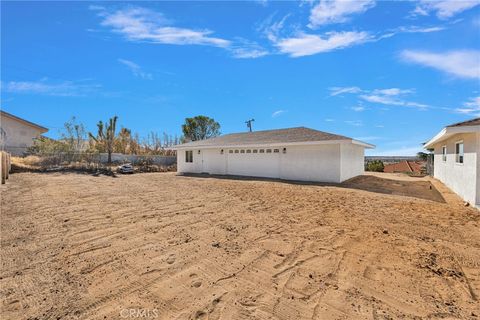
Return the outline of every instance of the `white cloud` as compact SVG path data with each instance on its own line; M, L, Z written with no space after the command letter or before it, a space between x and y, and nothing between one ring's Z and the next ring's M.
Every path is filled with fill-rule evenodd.
M389 88L384 89L364 90L358 87L332 87L330 96L334 96L343 93L354 94L362 93L357 96L361 99L373 103L396 106L414 107L423 110L431 107L424 104L405 100L402 96L410 94L415 91L411 89ZM361 106L354 107L351 109L358 112L366 110Z
M242 48L232 49L233 57L238 58L244 59L253 58L257 58L265 56L269 54L269 52L265 50L256 49Z
M443 19L447 19L457 14L470 9L480 4L480 0L420 0L412 13L415 15L420 15L424 16L428 15L434 11L438 18Z
M480 51L472 50L463 50L451 51L440 53L436 53L424 51L408 50L404 50L401 54L401 56L404 60L436 69L461 78L480 79Z
M346 124L354 126L363 126L363 122L360 120L348 120L343 122L347 123Z
M360 44L370 41L373 38L366 32L362 32L350 31L348 32L329 32L322 36L318 35L301 33L294 37L281 39L277 40L275 44L282 53L288 54L292 57L298 57L311 55L319 53L327 52Z
M336 120L328 118L323 121L329 122L333 122Z
M351 87L332 87L328 89L332 92L330 92L330 96L334 96L339 95L346 93L352 94L355 93L359 93L362 91L359 87L353 86Z
M362 13L375 6L375 1L371 0L354 0L356 1L348 0L321 0L318 4L312 8L309 19L310 21L309 27L314 28L323 25L335 23L340 23L348 21L350 15Z
M282 17L279 21L273 22L273 14L266 19L257 27L257 31L262 34L278 49L279 53L287 54L293 57L298 57L311 55L328 52L335 50L342 49L369 42L374 42L389 38L404 33L427 33L445 30L446 26L403 26L376 33L372 33L365 31L333 31L320 33L316 34L302 31L300 26L297 24L286 25L286 20L291 16L289 14ZM342 21L348 18L344 15L336 15L343 10L355 10L361 7L365 9L370 6L374 5L374 1L356 1L344 0L326 1L322 0L312 11L321 12L326 16L331 17L329 21ZM325 8L330 6L334 6L335 10L326 12L321 11L320 8Z
M478 116L480 116L480 96L472 98L470 100L464 103L462 107L454 109L455 112L463 114Z
M376 94L384 95L389 96L396 96L404 94L408 94L413 92L413 90L409 89L390 88L386 89L377 89L373 90L373 93Z
M184 28L173 26L173 22L168 19L161 13L148 9L140 7L131 7L114 11L110 11L102 7L94 6L90 9L97 12L98 16L102 18L101 25L109 28L114 32L120 34L129 41L140 42L145 42L157 44L184 45L201 45L219 47L228 50L236 58L258 58L269 54L269 52L257 44L243 39L238 39L234 41L212 36L213 31L202 29L196 29ZM148 74L144 73L145 78L148 78ZM136 75L143 77L140 73Z
M88 9L94 11L100 11L105 10L105 7L97 5L89 5Z
M446 29L446 27L442 26L425 27L413 26L401 26L403 27L399 27L396 31L398 32L407 33L428 33L442 31Z
M226 48L232 43L228 40L210 36L213 32L209 30L196 30L171 26L171 22L165 18L162 14L151 10L139 7L130 7L130 8L114 11L116 12L100 11L99 16L103 18L102 25L106 27L110 27L115 32L121 34L129 41L143 41L161 44L190 45L206 45Z
M119 58L118 61L120 63L128 67L133 74L137 77L148 80L152 80L153 78L152 74L144 72L140 66L132 61L124 59Z
M53 83L48 81L48 79L43 79L39 81L11 81L4 84L2 82L2 88L7 92L21 94L36 94L52 96L82 96L96 91L102 86L94 84L88 84L77 82L69 81L57 82Z
M351 108L353 111L357 112L361 112L365 110L365 107L361 106L355 106Z
M271 116L274 118L277 117L286 112L285 110L278 110L274 112L273 112Z
M253 2L263 7L266 7L268 4L268 0L254 0Z
M360 95L359 97L364 100L369 102L386 105L397 106L413 107L424 110L431 107L427 105L402 99L400 97L396 96L381 94L366 94L364 95Z
M259 43L254 42L244 39L238 38L237 41L238 44L232 45L230 49L229 49L234 57L243 59L250 58L257 58L265 56L269 54L269 52L258 44Z

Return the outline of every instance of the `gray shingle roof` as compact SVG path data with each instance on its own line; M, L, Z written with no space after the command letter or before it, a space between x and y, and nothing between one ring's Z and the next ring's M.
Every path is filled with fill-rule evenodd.
M320 131L304 127L298 127L292 128L260 131L228 134L213 138L199 141L190 142L176 146L181 148L188 147L197 147L220 146L224 147L246 145L257 145L281 143L310 142L340 140L352 140L352 138L340 135Z
M475 118L470 120L457 123L447 126L448 127L454 127L467 126L471 126L480 125L480 116L479 118Z

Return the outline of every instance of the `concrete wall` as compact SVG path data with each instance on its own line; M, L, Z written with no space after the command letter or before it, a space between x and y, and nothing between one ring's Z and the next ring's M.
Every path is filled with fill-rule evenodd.
M182 173L199 173L222 174L276 178L291 180L330 182L339 182L363 173L364 168L363 164L364 147L350 144L329 144L294 146L286 146L286 153L282 152L284 147L252 148L243 148L223 149L223 154L221 149L193 149L193 163L185 163L185 150L177 150L177 172ZM267 149L271 149L272 153L266 153ZM279 152L273 152L277 148ZM266 152L260 153L261 149ZM257 149L257 153L252 152Z
M112 162L126 163L130 163L135 164L147 160L151 161L152 164L158 165L162 165L167 166L175 164L176 160L175 156L150 155L127 155L119 153L112 153ZM99 158L100 162L104 163L108 162L108 153L101 153Z
M42 131L38 128L31 126L19 121L6 116L2 115L0 119L0 125L1 129L5 132L5 136L2 142L3 151L4 150L14 155L21 155L26 152L27 148L33 145L33 139L41 135Z
M480 134L476 133L470 133L466 134L458 134L446 140L435 145L434 150L434 176L459 195L465 200L473 204L480 205L479 197L480 191L479 179L480 139ZM455 163L455 143L463 139L464 147L464 164ZM446 161L442 161L442 146L447 146L447 157Z

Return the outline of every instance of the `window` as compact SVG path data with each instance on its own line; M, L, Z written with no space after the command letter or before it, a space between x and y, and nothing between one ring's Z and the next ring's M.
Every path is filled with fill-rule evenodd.
M273 152L275 153L279 153L279 149L274 149Z
M251 153L251 150L249 149L245 152L247 153Z
M245 153L245 150L240 150L240 153Z
M235 150L235 153L239 153L239 150Z
M271 153L273 151L270 149L266 149L266 153Z
M447 158L447 148L446 146L442 146L442 161L445 162L446 162Z
M201 152L199 149L197 153L200 154Z
M254 152L252 153L258 153L258 150L256 149L251 150Z
M224 150L222 149L221 148L220 154L224 154Z
M259 152L261 153L265 153L265 150L264 149L260 149Z
M192 163L193 161L193 151L185 151L185 162L186 162L189 163L187 162Z
M460 141L455 144L456 162L457 163L463 164L464 158L464 146L463 141Z
M283 153L285 154L287 150L286 148L283 148Z
M229 153L233 153L233 150L229 150Z

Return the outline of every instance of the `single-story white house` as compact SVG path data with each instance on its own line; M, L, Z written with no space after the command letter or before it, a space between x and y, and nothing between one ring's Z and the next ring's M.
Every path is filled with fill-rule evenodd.
M480 207L480 118L470 120L450 125L446 127L423 146L427 149L434 149L434 177L438 179L460 196L466 201L475 206Z
M177 172L182 173L201 173L276 178L288 180L294 180L338 183L364 173L364 148L374 148L373 145L342 136L303 127L229 134L209 139L182 144L173 147L177 152Z
M26 152L28 147L32 146L35 138L37 138L42 134L48 131L48 129L44 127L6 112L4 111L0 111L0 148L14 155L21 155Z

